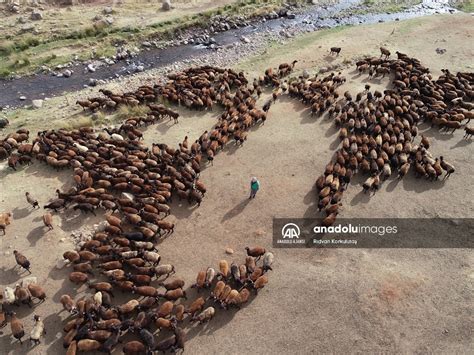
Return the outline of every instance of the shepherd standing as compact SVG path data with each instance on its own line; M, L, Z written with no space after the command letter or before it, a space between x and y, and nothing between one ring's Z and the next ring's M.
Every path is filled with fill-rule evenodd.
M250 194L249 199L254 198L255 198L256 194L260 187L260 184L257 178L256 177L252 177L250 185Z

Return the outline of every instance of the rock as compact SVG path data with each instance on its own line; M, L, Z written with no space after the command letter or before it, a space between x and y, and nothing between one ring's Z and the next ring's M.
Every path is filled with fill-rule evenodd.
M72 75L72 71L68 69L67 69L62 73L64 77L68 78Z
M250 43L251 42L250 39L244 36L241 37L242 42L246 43Z
M29 23L31 24L26 24L20 28L20 32L22 33L27 32L31 32L35 30L35 28L34 24Z
M31 276L27 277L25 277L21 282L22 287L26 287L31 284L37 284L37 277Z
M4 117L0 118L0 128L2 128L6 127L9 123L8 119L6 118L2 118Z
M41 12L37 10L35 10L31 13L30 18L30 19L35 21L42 20L43 18L43 16Z
M95 72L96 70L95 66L92 64L88 64L87 66L87 70L90 72Z
M109 7L105 7L102 12L103 14L108 15L112 14L115 11L111 8L113 7L107 6Z
M271 19L275 19L279 17L279 16L275 11L271 11L271 12L267 14L267 18Z
M23 100L26 100L26 96L21 96L20 95L19 100L25 101Z
M38 109L42 107L43 105L43 100L41 99L35 99L37 100L32 100L32 106L34 109Z
M25 24L27 22L25 18L23 17L19 17L18 19L18 23L23 24Z
M292 13L287 13L286 17L289 19L295 19L296 17L296 15Z
M18 13L20 12L20 8L19 5L16 5L12 4L11 8L10 6L10 11L14 13Z
M281 17L286 17L288 13L288 10L285 8L283 8L278 11L278 16Z
M105 20L105 21L109 26L113 24L114 23L114 19L113 18L109 16L110 17L106 17Z
M148 47L147 48L152 46L153 45L149 42L147 41L143 41L145 42L142 42L142 46L144 47Z
M170 0L163 0L161 9L164 11L168 11L171 10L171 4Z
M96 86L97 84L97 79L91 78L90 78L88 82L88 86Z
M308 79L310 76L309 72L305 69L303 72L303 78Z
M234 250L231 248L226 248L225 251L225 253L230 255L234 253Z

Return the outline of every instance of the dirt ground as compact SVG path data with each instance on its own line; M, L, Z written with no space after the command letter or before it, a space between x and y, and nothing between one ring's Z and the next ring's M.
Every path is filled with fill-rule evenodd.
M238 149L231 143L200 176L209 189L199 209L173 203L172 216L177 226L174 234L158 246L164 263L171 262L190 285L199 269L217 265L218 259L243 260L245 246L261 245L274 252L276 259L269 283L252 302L239 311L220 312L206 327L189 330L186 352L191 354L294 353L472 353L472 311L473 253L464 249L353 249L310 250L272 248L272 217L317 217L314 183L338 146L337 131L327 119L312 117L302 104L283 96L272 108L264 126L253 129L244 145ZM23 193L28 190L44 205L53 196L56 188L65 188L71 185L70 172L53 172L38 162L16 173L1 171L1 211L13 211L14 220L0 240L2 252L11 253L0 258L0 285L13 285L25 275L11 269L16 264L11 251L18 249L31 259L33 274L49 293L47 301L31 310L22 305L17 314L24 320L28 335L34 314L43 315L48 332L42 345L33 348L13 342L9 326L2 329L0 352L8 354L58 354L63 352L61 325L65 315L57 301L63 293L84 293L85 285L75 291L67 278L68 269L58 270L53 267L63 252L73 247L69 233L81 226L96 223L100 218L84 217L71 211L54 216L55 230L47 233L41 222L42 211L28 209ZM381 44L417 57L435 72L446 66L455 71L459 62L463 70L473 65L472 16L452 17L437 16L403 23L359 27L330 34L322 38L298 39L288 45L290 55L277 48L270 49L267 57L243 63L241 67L258 69L294 58L311 71L329 63L323 52L329 43L343 46L343 54L336 61L375 51ZM451 218L474 217L474 205L472 201L474 147L471 140L462 140L463 133L443 134L422 125L419 129L433 141L431 152L436 156L443 155L456 167L456 172L446 181L429 182L409 176L398 182L393 175L375 196L361 195L361 177L355 179L344 196L342 217L446 217ZM214 123L218 112L198 113L190 112L176 125L164 122L147 129L145 141L178 144L184 136L195 137ZM354 95L363 88L367 77L360 77L351 68L343 71L348 80L340 91L350 90ZM255 200L247 200L250 176L259 176L261 188ZM405 28L410 25L413 30L390 38L393 27ZM444 56L434 53L440 38L446 39L442 46L448 50ZM373 87L385 88L389 79L371 81ZM364 35L360 43L343 34ZM224 254L226 246L237 251L230 256Z

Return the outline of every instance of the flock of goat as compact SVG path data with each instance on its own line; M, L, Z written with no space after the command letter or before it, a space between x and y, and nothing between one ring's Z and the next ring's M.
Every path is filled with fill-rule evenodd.
M62 255L74 269L69 275L70 282L87 285L96 293L75 303L70 295L60 297L64 308L73 316L64 327L64 343L68 354L93 350L111 352L125 333L135 334L137 339L124 344L123 351L128 354L145 354L150 352L183 349L185 340L184 321L205 323L212 318L216 310L209 302L214 301L223 308L238 307L248 301L251 290L259 290L268 282L267 273L273 262L273 254L260 247L248 248L246 261L242 265L221 260L217 271L212 268L199 271L194 288L212 290L208 297L199 297L186 307L182 301L186 296L183 280L177 277L167 278L175 272L173 264L162 264L153 241L174 231L174 224L165 219L171 213L169 204L174 197L199 205L207 190L199 177L203 158L212 164L215 154L233 139L237 145L245 142L249 128L257 124L264 124L269 109L279 96L285 93L309 106L312 114L329 113L329 117L340 129L341 146L316 182L318 190L318 208L325 211L324 226L335 223L344 190L358 171L370 175L363 185L364 191L376 191L394 169L402 179L412 168L416 176L434 180L446 172L445 179L456 170L442 157L433 157L429 150L431 142L423 135L419 144L415 143L419 122L428 121L441 129L456 130L471 119L474 75L469 73L453 74L446 70L436 81L418 60L397 52L398 59L390 60L390 51L381 47L381 57L367 58L356 63L360 74L368 71L370 77L394 74L393 89L371 92L369 84L355 98L347 91L340 98L337 89L346 81L342 75L333 73L322 78L303 76L286 81L282 79L292 72L296 62L269 69L251 85L242 73L208 66L190 69L170 76L168 82L151 87L143 86L132 92L120 94L101 89L102 96L76 102L87 110L113 110L122 105L147 105L150 110L146 116L131 117L118 127L98 131L85 127L70 131L62 129L40 132L29 144L29 131L22 129L0 141L0 159L8 159L8 165L15 170L18 164L30 164L33 157L56 169L73 168L75 187L65 192L57 191L57 198L43 206L53 212L70 207L85 213L94 213L99 208L106 210L107 227L73 250ZM140 127L167 118L177 121L180 114L157 102L159 100L195 109L211 109L216 103L225 108L214 128L191 143L186 136L176 149L164 144L143 145ZM46 293L37 285L5 289L4 303L31 303L31 296L44 300ZM12 311L0 312L0 323L10 319L13 335L20 340L24 335L23 327ZM111 298L116 290L140 296L120 305L113 305ZM264 86L274 87L272 97L259 109L255 104ZM17 264L30 271L30 260L15 250ZM39 316L35 321L35 334L31 340L39 340L44 326ZM5 214L0 217L0 228L5 231L13 216ZM157 342L154 329L169 330L168 337ZM53 229L51 213L45 213L42 221L48 228ZM35 208L40 205L31 194L26 193L27 202ZM466 125L466 136L472 135L474 130ZM91 279L92 275L101 275L107 280ZM339 54L341 48L331 48L332 53ZM261 257L262 265L256 266Z

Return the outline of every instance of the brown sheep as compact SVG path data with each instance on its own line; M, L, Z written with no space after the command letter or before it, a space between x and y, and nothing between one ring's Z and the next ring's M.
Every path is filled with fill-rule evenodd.
M24 327L22 322L16 317L16 313L11 311L6 313L10 318L10 322L11 330L13 337L16 338L22 345L22 339L25 335Z
M51 213L47 212L49 213L44 214L42 218L43 220L44 225L50 229L48 230L52 230L55 228L52 225L52 221L53 219Z

